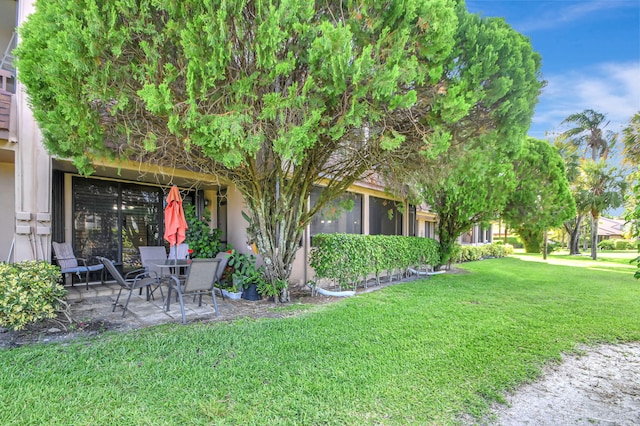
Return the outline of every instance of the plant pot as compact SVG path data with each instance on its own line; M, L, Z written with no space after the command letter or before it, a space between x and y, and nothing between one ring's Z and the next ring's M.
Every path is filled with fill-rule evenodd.
M221 289L221 291L224 297L229 299L232 300L240 300L243 293L241 292L231 292L224 289Z
M255 284L249 284L249 286L245 288L242 294L242 299L252 301L261 300L261 297L257 290L257 285Z

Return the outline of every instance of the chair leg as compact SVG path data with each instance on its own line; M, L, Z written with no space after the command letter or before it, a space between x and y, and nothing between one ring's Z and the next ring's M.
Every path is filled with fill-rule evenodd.
M130 300L133 290L133 288L130 289L129 294L126 302L124 306L123 311L122 317L124 317L126 313L128 306L128 304Z
M120 288L120 289L117 296L116 301L113 303L113 307L112 312L115 312L116 306L117 308L118 301L122 291L122 288Z
M218 316L218 308L216 298L215 291L216 290L212 289L212 295L214 307L214 311L216 316Z
M186 316L184 302L182 294L180 291L177 291L177 293L179 300L181 311L182 319L182 323L185 324L186 324Z

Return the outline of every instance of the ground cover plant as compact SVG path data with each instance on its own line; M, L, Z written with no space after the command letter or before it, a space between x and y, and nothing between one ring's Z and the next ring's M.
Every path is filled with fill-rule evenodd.
M485 416L492 401L501 401L505 392L537 377L543 364L559 360L561 352L573 350L578 343L640 341L640 288L632 273L616 273L591 268L502 258L463 264L469 273L447 274L397 285L313 309L290 318L254 320L184 326L160 326L125 334L107 334L100 338L62 345L36 345L0 351L0 424L452 424L468 416Z

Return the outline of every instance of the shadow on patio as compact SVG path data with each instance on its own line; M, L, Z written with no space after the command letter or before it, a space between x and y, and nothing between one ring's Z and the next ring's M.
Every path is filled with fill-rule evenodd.
M138 291L134 291L126 315L122 318L122 308L117 306L115 313L111 311L119 289L118 285L113 282L108 282L104 285L98 284L90 285L89 290L82 286L66 287L68 293L66 298L69 303L74 320L83 322L94 321L103 321L110 324L110 328L121 329L133 329L167 323L181 323L181 313L179 304L172 300L171 309L168 313L163 308L163 304L159 292L155 291L155 300L146 301L144 290L141 296ZM203 296L202 306L198 307L198 301L189 296L184 297L187 322L205 321L226 321L246 317L252 318L279 317L291 315L290 309L281 310L282 305L277 305L273 302L265 299L257 301L223 299L218 294L217 299L219 315L215 316L211 297ZM292 301L286 305L296 304L323 304L336 299L331 297L317 296L312 297L310 291L301 290L296 292L292 292ZM127 295L123 293L120 298L120 302L125 303ZM166 297L166 287L162 287Z

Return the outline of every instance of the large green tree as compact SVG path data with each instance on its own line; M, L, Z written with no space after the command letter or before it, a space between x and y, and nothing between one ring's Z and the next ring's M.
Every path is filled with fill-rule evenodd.
M567 180L564 161L556 149L546 141L528 138L525 142L522 150L514 163L514 170L517 183L515 189L510 195L503 211L502 217L510 227L516 231L524 241L525 251L535 253L540 252L544 234L549 228L561 226L567 220L574 217L576 213L575 203Z
M265 262L269 280L288 279L302 232L315 212L374 167L382 153L432 152L446 148L431 122L423 118L433 110L443 122L451 122L473 106L473 94L482 88L454 81L443 91L441 85L446 73L457 73L450 61L458 24L454 0L361 1L236 0L203 2L199 0L123 0L108 2L93 0L37 0L36 9L20 31L22 41L17 52L20 78L24 82L48 149L58 155L72 158L81 172L91 173L91 164L98 159L118 157L212 174L236 185L246 202L250 220L248 230ZM499 82L488 82L494 89L485 94L498 98L520 79L521 56L514 56L515 83L506 76ZM325 187L316 205L308 209L307 200L313 186L322 181ZM421 137L408 139L399 132L407 128L415 129Z
M449 149L437 157L430 156L428 152L410 158L387 174L394 177L395 188L415 188L417 193L438 215L438 237L442 264L447 264L457 238L475 224L495 218L505 205L508 196L515 186L512 163L529 128L534 106L544 82L539 78L540 56L534 52L528 39L515 31L501 18L482 18L459 7L457 11L460 24L456 36L456 44L445 70L445 78L441 84L443 91L466 89L459 93L473 105L466 113L455 120L446 120L446 115L434 111L426 119L437 122L441 135L449 140ZM420 137L418 129L408 129L407 138Z

